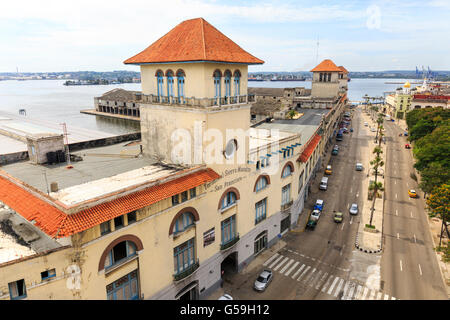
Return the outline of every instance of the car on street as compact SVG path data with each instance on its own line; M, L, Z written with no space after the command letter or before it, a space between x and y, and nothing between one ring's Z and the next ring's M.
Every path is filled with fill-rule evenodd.
M356 163L356 171L362 171L363 170L363 166L362 163Z
M410 189L409 191L408 189L408 193L409 197L414 198L418 198L418 195L414 189Z
M341 212L335 212L334 216L333 220L334 218L334 222L339 223L341 223L343 220L343 213Z
M405 148L408 149L412 148L411 147L410 144L405 144Z
M314 206L314 210L318 210L321 211L323 210L324 202L322 199L317 199L315 204Z
M268 286L272 280L273 276L273 275L272 271L268 269L264 269L257 278L254 283L254 289L258 291L264 291Z
M353 132L353 128L350 128L350 132Z
M358 205L355 203L353 203L350 208L349 211L350 214L354 215L358 214Z
M366 122L364 122L364 126L368 126L368 123Z
M331 165L327 165L325 172L325 174L331 175L332 173L332 169Z
M226 294L223 294L220 298L219 296L218 300L233 300L233 297L231 295L224 293Z
M338 155L339 148L338 145L336 145L333 147L332 154L333 155Z
M372 131L370 132L376 132L376 130L373 126L370 130Z
M319 220L321 213L322 212L318 210L314 210L311 212L310 219L318 221L316 220Z
M306 229L309 229L314 230L317 224L317 220L313 220L312 219L308 220L308 221L306 225Z
M403 134L404 136L408 136L408 132L405 131Z

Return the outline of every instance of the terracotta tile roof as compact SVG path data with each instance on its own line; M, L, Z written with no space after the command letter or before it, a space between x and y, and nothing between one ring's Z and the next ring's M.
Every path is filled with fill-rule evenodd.
M329 59L326 59L321 62L321 63L311 70L309 71L312 72L342 72L342 70L335 65L333 61Z
M315 134L315 135L308 143L306 147L300 156L297 160L298 161L305 162L303 163L307 162L312 153L313 153L321 138L321 136L317 134Z
M216 172L208 168L203 170L151 187L81 211L73 214L67 214L14 183L0 176L0 201L6 204L29 221L35 220L35 225L51 237L60 238L69 236L88 229L109 220L132 211L137 210L190 189L219 178L220 177Z
M160 63L169 62L196 61L212 61L251 64L263 64L264 62L245 51L235 43L202 18L198 18L184 21L170 31L143 51L123 62L127 64Z
M339 69L344 73L348 74L349 73L347 69L346 68L342 66L338 66Z

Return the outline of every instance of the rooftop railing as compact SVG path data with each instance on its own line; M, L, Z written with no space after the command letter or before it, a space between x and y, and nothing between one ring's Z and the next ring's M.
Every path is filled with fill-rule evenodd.
M149 95L142 94L139 102L143 103L156 104L165 104L177 106L185 106L192 107L209 108L225 106L229 106L242 104L246 104L255 102L255 95L244 95L234 96L215 98L206 98L184 97L160 96L151 94Z

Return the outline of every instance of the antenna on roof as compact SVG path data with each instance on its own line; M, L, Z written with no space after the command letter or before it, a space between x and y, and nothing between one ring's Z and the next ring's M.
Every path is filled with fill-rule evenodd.
M316 57L316 66L318 63L319 48L319 36L317 36L317 42Z

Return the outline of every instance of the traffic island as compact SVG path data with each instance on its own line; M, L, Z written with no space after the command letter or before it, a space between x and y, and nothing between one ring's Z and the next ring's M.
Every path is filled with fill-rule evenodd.
M374 156L373 149L376 145L372 143L368 143L367 145L363 146L361 151L362 159L359 161L365 165L365 175L362 184L362 193L358 196L361 196L363 200L363 204L360 211L361 217L355 242L355 247L361 251L368 253L378 253L382 251L382 236L384 201L384 192L379 191L375 200L369 198L369 186L375 179L375 174L372 172L370 162ZM364 127L368 136L369 136L368 141L370 142L374 140L377 132L372 132L369 128L374 126L377 124L372 121L368 115L362 113L363 121L370 123L370 127ZM377 182L381 182L384 187L384 168L377 176ZM383 142L381 146L383 158L386 158L386 146ZM372 222L371 219L372 205L373 207Z

